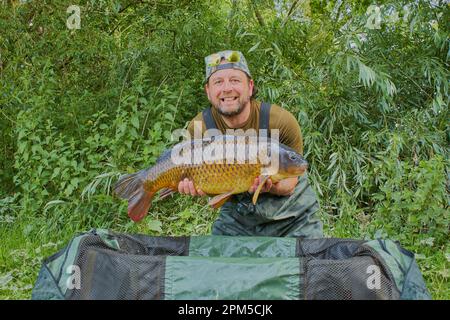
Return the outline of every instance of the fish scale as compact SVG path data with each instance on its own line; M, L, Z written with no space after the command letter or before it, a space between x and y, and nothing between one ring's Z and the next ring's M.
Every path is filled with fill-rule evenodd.
M208 194L218 194L231 191L235 191L234 193L246 192L256 176L260 175L262 166L258 164L251 165L247 164L207 164L205 165L189 165L172 168L159 175L154 181L148 179L144 189L148 192L153 192L165 188L178 189L178 182L186 178L192 180L196 187Z

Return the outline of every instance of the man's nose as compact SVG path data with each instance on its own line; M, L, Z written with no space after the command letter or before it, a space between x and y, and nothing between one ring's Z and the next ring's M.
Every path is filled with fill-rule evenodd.
M223 91L230 91L232 90L232 86L230 81L226 80L224 82Z

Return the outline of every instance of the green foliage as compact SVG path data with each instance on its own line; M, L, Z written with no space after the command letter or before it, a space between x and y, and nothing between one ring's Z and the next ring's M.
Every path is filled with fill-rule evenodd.
M174 129L181 128L209 103L203 90L204 56L219 50L233 48L244 52L259 91L259 99L281 104L296 116L302 128L306 156L311 165L309 177L321 201L321 215L327 236L357 238L390 237L415 252L433 297L449 299L448 271L449 253L448 241L449 139L449 49L448 32L449 10L445 1L378 1L380 26L370 28L374 12L368 9L372 2L351 0L327 1L250 0L246 1L151 1L99 0L79 1L82 28L70 31L66 26L68 1L3 1L0 13L0 123L3 133L0 139L0 298L28 298L42 258L52 253L76 233L94 228L110 228L120 232L138 232L157 235L208 234L217 213L206 206L206 200L178 196L154 202L149 217L140 224L131 223L126 214L126 203L111 197L111 187L119 175L152 165L160 153L174 142L170 136Z
M375 220L373 226L375 228L384 228L390 237L398 239L401 243L433 238L433 244L437 247L447 244L448 238L448 223L449 219L448 208L442 205L447 201L446 185L446 178L443 174L445 163L441 156L437 156L427 161L423 160L416 166L404 161L399 161L395 159L383 159L376 164L374 172L380 190L371 197L376 202L374 213Z

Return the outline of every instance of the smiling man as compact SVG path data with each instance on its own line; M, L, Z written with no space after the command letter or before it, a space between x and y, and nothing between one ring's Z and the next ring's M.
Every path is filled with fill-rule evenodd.
M303 145L300 127L294 116L286 110L275 104L262 103L254 99L255 91L255 86L246 61L242 53L238 51L227 50L209 55L205 59L206 68L205 91L212 106L197 115L190 123L188 127L189 133L194 136L194 127L200 124L203 133L208 129L216 129L225 134L228 129L252 130L266 129L269 133L273 128L278 130L280 142L303 154ZM246 193L235 195L232 200L226 203L221 207L220 216L214 223L212 233L219 235L250 235L273 236L287 236L309 238L317 238L322 237L322 225L316 214L319 207L315 193L310 186L306 175L299 178L288 178L273 184L270 179L266 181L256 205L252 204L251 195L259 184L258 178ZM192 181L186 179L179 183L178 189L180 193L196 196L205 196L203 192L195 187Z

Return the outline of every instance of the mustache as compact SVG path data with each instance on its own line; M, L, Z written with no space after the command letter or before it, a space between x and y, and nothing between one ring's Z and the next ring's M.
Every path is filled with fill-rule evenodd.
M221 106L220 102L216 105L215 106L219 114L225 117L231 117L241 114L244 109L245 105L249 102L250 102L250 97L249 97L243 101L242 102L240 98L238 98L238 107L233 110L228 110Z

